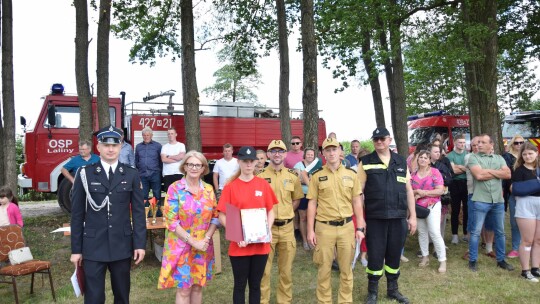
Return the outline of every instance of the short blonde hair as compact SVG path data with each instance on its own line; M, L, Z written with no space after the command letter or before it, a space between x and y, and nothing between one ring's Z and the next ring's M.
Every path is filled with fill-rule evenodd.
M199 160L202 164L204 168L202 175L206 175L210 172L207 160L204 155L200 152L194 150L190 150L192 151L187 152L184 157L180 163L179 168L180 173L184 175L186 175L186 171L184 170L184 166L187 162L187 160L193 157Z

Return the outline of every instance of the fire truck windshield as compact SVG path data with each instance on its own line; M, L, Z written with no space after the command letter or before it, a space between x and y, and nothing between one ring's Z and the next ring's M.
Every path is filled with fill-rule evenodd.
M409 146L416 146L422 143L430 143L434 139L437 134L442 135L449 132L447 127L427 127L423 128L418 128L409 130Z
M505 121L503 127L502 132L503 138L511 138L515 135L518 134L526 138L536 138L540 137L540 117L536 118L538 119L523 120Z
M54 127L57 128L79 128L80 124L80 108L75 106L56 106L55 109L56 123ZM115 125L115 108L110 106L109 111L111 124ZM49 127L48 118L46 118L44 123L44 127Z

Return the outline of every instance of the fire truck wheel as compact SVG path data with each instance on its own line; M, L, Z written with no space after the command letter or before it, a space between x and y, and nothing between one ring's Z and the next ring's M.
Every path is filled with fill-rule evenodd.
M72 187L72 183L67 179L63 179L60 184L58 190L57 195L58 199L58 203L62 210L67 213L71 213L71 209L70 192Z

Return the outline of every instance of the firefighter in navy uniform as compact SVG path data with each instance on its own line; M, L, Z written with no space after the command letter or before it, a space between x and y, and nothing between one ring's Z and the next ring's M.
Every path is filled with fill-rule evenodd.
M96 163L81 168L77 171L71 196L72 205L71 224L71 245L72 249L71 262L84 267L85 289L84 302L90 304L105 303L105 271L109 268L112 289L114 297L114 303L129 303L131 257L135 260L136 265L144 259L146 243L146 223L140 179L137 170L124 164L117 162L121 148L121 131L113 126L109 126L99 130L96 134L98 142L97 148L100 153L100 161ZM132 223L130 219L130 208L132 212Z
M401 252L405 242L407 230L413 235L416 230L416 224L415 201L405 158L393 152L388 148L392 140L389 131L385 128L378 128L373 131L372 139L375 147L375 151L363 157L358 166L358 178L364 190L364 202L366 218L366 242L368 250L368 265L366 269L368 276L368 295L365 303L377 303L378 291L378 282L384 272L387 278L387 296L391 299L396 300L400 303L409 303L408 299L398 291L398 282Z
M318 303L332 303L331 269L335 251L337 251L337 258L340 274L340 281L338 293L338 303L353 303L353 281L352 262L355 250L355 240L360 243L364 236L365 223L361 198L361 187L355 171L342 165L340 158L341 149L338 141L334 138L327 138L322 143L323 154L327 162L322 168L314 172L310 180L308 194L307 225L308 241L315 249L313 256L314 263L318 265L317 286L316 294ZM357 227L356 232L352 220L352 216L356 217Z
M272 236L271 249L261 283L261 303L269 303L271 296L271 282L272 264L275 253L277 253L278 271L279 275L278 288L276 288L276 303L292 303L292 266L296 251L296 240L294 234L294 227L293 223L294 215L294 211L299 205L300 199L304 197L299 177L295 171L284 167L283 162L287 154L287 149L282 140L272 140L269 145L267 150L267 154L270 164L256 175L264 179L269 182L279 202L273 209L275 217L272 228Z

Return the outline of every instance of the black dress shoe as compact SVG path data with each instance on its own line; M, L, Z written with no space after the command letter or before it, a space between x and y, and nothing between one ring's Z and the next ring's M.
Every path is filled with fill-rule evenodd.
M509 271L513 271L514 269L514 267L510 264L508 264L505 260L501 260L503 261L497 262L497 265L498 267Z
M367 295L365 303L368 304L375 304L377 303L377 299L378 297L377 293L368 293L368 295Z
M332 269L338 271L339 271L339 266L336 260L335 259L332 263Z
M477 262L475 261L469 261L469 269L474 272L477 272L478 270L477 266Z

